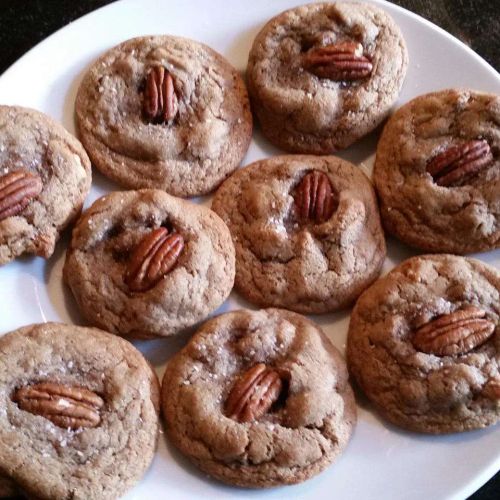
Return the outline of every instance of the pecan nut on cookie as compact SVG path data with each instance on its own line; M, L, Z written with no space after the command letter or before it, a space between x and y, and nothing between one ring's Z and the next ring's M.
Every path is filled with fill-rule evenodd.
M128 188L158 188L178 196L192 196L208 193L214 189L239 165L249 145L252 131L252 119L246 88L238 72L219 54L205 45L185 38L169 36L149 36L131 39L109 50L94 63L82 81L76 100L76 118L80 136L95 166L105 175Z
M414 99L397 110L386 125L378 145L374 170L374 181L381 204L381 216L386 229L404 242L427 251L463 254L500 248L500 96L473 91L449 89L424 95Z
M81 144L59 124L48 116L31 109L14 106L0 106L0 264L4 264L23 254L32 254L47 258L51 256L61 232L79 214L91 183L91 168L90 161Z
M234 282L235 265L234 249L229 231L221 219L209 209L171 196L160 190L140 190L111 193L97 200L81 217L74 229L64 268L64 277L86 319L94 325L124 337L143 338L163 337L174 334L204 319L222 304L229 294Z
M199 468L217 479L230 484L247 487L268 487L302 482L324 470L344 451L356 421L356 408L344 361L319 327L303 316L285 310L269 309L257 311L237 311L221 315L205 323L185 347L169 363L162 383L162 407L169 439Z
M368 178L355 166L338 158L295 155L276 157L259 161L234 173L216 192L212 207L223 219L230 229L236 249L236 288L247 299L260 306L282 307L303 313L322 313L347 307L377 278L386 254L385 240L381 226L375 194Z
M0 399L0 485L7 484L9 493L15 488L29 497L48 500L79 499L116 499L140 479L152 461L156 447L159 428L159 384L156 376L143 356L130 343L100 330L53 323L26 326L0 338Z
M347 353L349 369L362 389L384 417L397 425L413 431L436 434L465 431L493 425L500 420L500 274L498 270L476 260L450 255L429 255L408 259L371 286L359 299L353 311L348 334Z
M269 21L256 37L249 56L247 75L252 107L258 118L264 135L277 146L291 152L319 154L328 154L348 146L374 129L386 117L402 86L408 63L406 45L399 29L390 16L376 6L362 3L340 2L336 3L312 3L283 12Z

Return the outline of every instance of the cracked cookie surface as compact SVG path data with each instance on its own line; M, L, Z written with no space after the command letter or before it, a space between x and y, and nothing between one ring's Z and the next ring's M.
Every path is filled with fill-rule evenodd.
M365 288L377 278L386 255L386 248L374 191L368 178L354 165L335 157L320 157L295 155L276 157L259 161L234 173L219 189L214 196L212 207L223 219L230 229L236 250L236 288L248 300L263 307L269 306L282 307L304 313L322 313L348 307ZM328 219L319 223L301 222L298 218L294 197L301 180L312 170L326 174L335 194L337 207Z
M450 255L430 255L408 259L378 281L361 296L352 313L348 334L347 357L349 370L370 400L374 403L383 416L395 424L410 430L435 434L465 431L492 425L500 420L500 275L498 270L476 260ZM419 351L414 344L415 332L425 324L471 306L484 310L487 319L495 325L494 333L483 343L463 354L451 355L438 355ZM497 383L496 396L493 388Z
M227 227L215 213L207 208L169 195L161 190L140 190L111 193L99 199L82 215L74 229L63 272L65 282L69 285L84 316L94 325L116 334L134 338L148 338L169 336L204 319L225 301L231 290L234 282L234 247ZM184 247L173 268L151 288L142 292L134 292L127 284L126 275L134 252L144 236L161 227L167 227L172 234L176 232L184 238Z
M445 252L463 254L500 248L500 96L468 90L449 89L420 96L401 107L388 121L378 144L373 178L381 204L381 216L386 229L407 244L432 252ZM455 186L439 186L427 170L428 162L450 147L482 138L489 143L494 158L487 167Z
M408 57L405 43L400 31L390 16L380 9L367 3L316 3L302 6L284 12L269 21L257 36L250 53L247 71L248 85L253 108L258 118L264 134L271 142L287 151L300 153L329 154L346 147L371 131L386 117L402 86L408 63ZM373 67L371 76L350 82L321 78L303 68L303 57L311 48L322 47L346 41L360 42Z
M77 499L116 499L138 481L151 463L156 447L159 428L159 384L156 376L143 356L130 343L100 330L54 323L26 326L0 338L0 473L15 482L17 487L30 497L50 500ZM99 395L105 402L100 411L100 424L93 428L80 428L73 430L57 426L45 417L22 410L12 399L13 392L22 387L48 381L60 384L83 387Z
M252 131L252 121L246 88L238 72L219 54L205 45L185 38L168 36L151 36L131 39L109 50L94 63L82 81L76 100L76 119L82 141L96 167L105 175L128 188L159 188L177 196L191 196L209 193L238 166L248 148ZM150 69L158 65L165 67L173 77L175 91L178 98L178 113L171 124L151 123L143 117L143 99L145 80Z
M186 346L169 363L162 383L162 407L169 437L177 447L205 472L224 482L245 487L268 487L302 482L323 470L334 461L346 446L356 421L356 407L343 359L318 326L303 316L285 310L270 309L258 311L237 311L221 315L205 323ZM242 423L225 415L225 402L236 380L250 368L261 362L279 371L287 381L277 404L255 422Z
M41 179L42 187L41 191L23 210L0 221L0 264L4 264L24 254L32 254L47 258L53 254L56 243L62 230L79 214L91 183L91 167L89 158L78 140L50 117L32 109L15 106L0 106L0 176L5 176L14 172L36 174Z

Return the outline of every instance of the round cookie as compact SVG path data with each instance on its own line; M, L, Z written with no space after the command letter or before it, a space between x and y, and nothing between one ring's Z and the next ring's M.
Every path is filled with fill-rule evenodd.
M249 145L252 131L252 119L246 88L238 72L219 54L205 45L188 39L170 36L149 36L131 39L109 50L92 65L81 83L76 100L76 119L81 139L96 167L105 175L128 188L159 188L177 196L191 196L205 194L213 190L239 165ZM152 77L157 70L164 74Z
M236 249L236 288L246 299L263 307L270 306L281 307L304 313L322 313L348 307L367 286L377 278L385 257L386 249L374 191L367 177L354 165L335 157L319 157L295 155L277 157L259 161L234 173L216 192L212 207L223 219L230 229Z
M374 172L374 181L381 204L381 215L385 228L405 243L426 251L462 254L500 248L500 96L468 90L449 89L420 96L401 107L388 121L378 144Z
M376 6L362 3L339 2L335 3L313 3L288 10L270 20L256 37L250 53L247 71L248 86L253 109L259 120L263 133L272 143L289 152L320 154L330 154L348 146L374 129L386 117L402 86L408 63L408 54L402 34L390 16Z
M493 425L500 420L500 273L496 269L476 260L450 255L427 255L406 260L387 275L379 280L360 297L352 313L347 342L347 356L349 370L365 393L384 417L397 425L413 431L436 434L465 431Z
M0 409L0 474L13 480L20 489L30 497L50 500L65 499L116 499L140 479L153 460L159 428L159 384L156 376L142 355L128 342L100 330L53 323L46 323L21 328L0 338Z
M168 364L162 384L162 411L167 424L167 433L173 444L203 471L226 483L246 487L268 487L302 482L319 473L332 463L346 446L356 421L356 407L343 359L318 326L303 316L285 310L269 309L258 311L238 311L227 313L206 322L183 349ZM231 415L228 403L244 382L248 392L236 394L241 412ZM263 368L266 379L249 378L248 371L256 369ZM272 381L271 393L266 387L270 377ZM260 397L257 407L251 395Z
M49 116L28 108L0 105L0 266L24 254L33 254L46 258L52 255L61 231L77 216L89 191L91 182L91 168L90 161L80 142Z
M233 287L235 270L234 248L229 231L217 215L208 208L175 198L160 190L141 190L111 193L97 200L81 217L74 229L64 268L64 279L71 289L84 316L94 325L124 337L148 338L169 336L204 319L224 302Z

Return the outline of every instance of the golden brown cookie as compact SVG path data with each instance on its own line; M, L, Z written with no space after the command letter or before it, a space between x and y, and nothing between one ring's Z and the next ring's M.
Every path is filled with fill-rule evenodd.
M186 346L168 364L162 387L162 407L167 426L167 434L174 444L203 471L224 482L245 487L269 487L302 482L319 473L331 464L345 449L356 421L356 407L343 359L318 326L303 316L285 310L269 309L257 311L236 311L221 315L205 323Z
M240 163L249 145L252 131L252 120L246 88L238 72L219 54L205 45L185 38L169 36L150 36L131 39L109 50L92 65L81 83L76 100L76 119L81 139L96 167L107 176L129 189L148 188L162 189L177 196L193 196L208 193L217 187Z
M159 428L159 386L157 377L139 351L126 341L99 330L55 323L46 323L21 328L0 338L0 476L9 478L30 497L49 500L78 499L116 499L140 479L152 461L156 447Z
M247 78L253 109L259 120L263 133L271 142L289 152L319 154L329 154L346 147L371 131L386 117L402 86L408 63L407 49L400 30L389 15L375 5L355 2L312 3L288 10L271 19L257 35L249 56Z
M63 229L79 214L91 183L91 168L90 161L81 144L58 123L46 115L32 109L15 106L0 106L0 264L4 264L23 254L32 254L47 258L53 254L56 243Z
M401 107L388 121L378 145L374 170L374 182L380 199L382 220L386 229L405 243L427 251L464 254L500 248L500 96L468 90L449 89L420 96Z
M74 229L64 268L64 277L85 317L91 324L125 337L148 338L170 336L204 319L224 302L233 287L234 279L234 249L228 229L221 219L208 208L179 199L159 190L140 190L111 193L97 200L81 217Z
M408 259L374 284L360 297L352 313L348 336L347 353L349 370L365 393L382 415L395 424L413 431L437 434L471 430L495 424L500 420L500 274L498 270L479 261L451 255L427 255Z
M236 287L245 298L262 307L271 306L282 307L304 313L322 313L348 307L367 286L377 278L386 254L385 240L381 226L375 194L370 182L360 169L348 162L332 156L326 157L295 155L276 157L258 161L234 173L216 192L212 207L229 226L236 249Z

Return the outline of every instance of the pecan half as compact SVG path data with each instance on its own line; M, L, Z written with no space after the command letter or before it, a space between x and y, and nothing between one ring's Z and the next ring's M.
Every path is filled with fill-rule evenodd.
M143 113L148 120L155 123L168 123L172 122L178 112L178 98L175 91L173 78L169 71L162 66L155 66L149 70L146 81L143 104Z
M137 292L143 292L155 286L162 278L166 274L172 270L176 263L178 258L182 251L184 246L184 238L179 234L174 232L170 234L166 228L160 227L145 235L133 253L128 266L125 277L125 282L132 291Z
M263 416L279 398L282 388L282 381L278 372L267 367L264 363L260 363L247 370L234 385L230 393L225 406L226 415L231 418L240 422L251 422L257 420Z
M490 379L485 385L483 389L482 394L492 400L500 400L500 378L496 378Z
M309 50L305 55L303 59L303 65L305 69L321 78L327 78L336 81L350 81L362 79L370 75L373 68L372 62L363 53L363 47L360 43L354 42L342 42L340 43L332 44L322 47L316 47Z
M321 223L329 219L337 208L338 203L330 181L327 175L323 172L315 170L305 175L297 187L295 193L294 200L297 213L300 220L304 222L313 221L316 223Z
M474 306L468 306L466 308L441 316L417 329L412 339L412 342L415 348L422 352L439 356L447 356L464 354L481 345L492 335L495 330L495 324L490 320L485 318L486 312Z
M34 198L39 195L43 188L43 184L41 179L38 175L23 171L16 171L5 174L0 178L0 220L18 214L27 207Z
M493 157L490 146L486 140L472 140L467 142L447 148L446 150L432 158L428 163L426 170L433 178L436 184L447 187L461 184L466 179L476 174L491 164L493 160Z
M12 399L17 403L22 410L44 417L59 427L72 429L85 428L92 428L98 426L101 420L99 411L104 405L103 399L92 391L79 387L47 382L23 387L15 392Z

